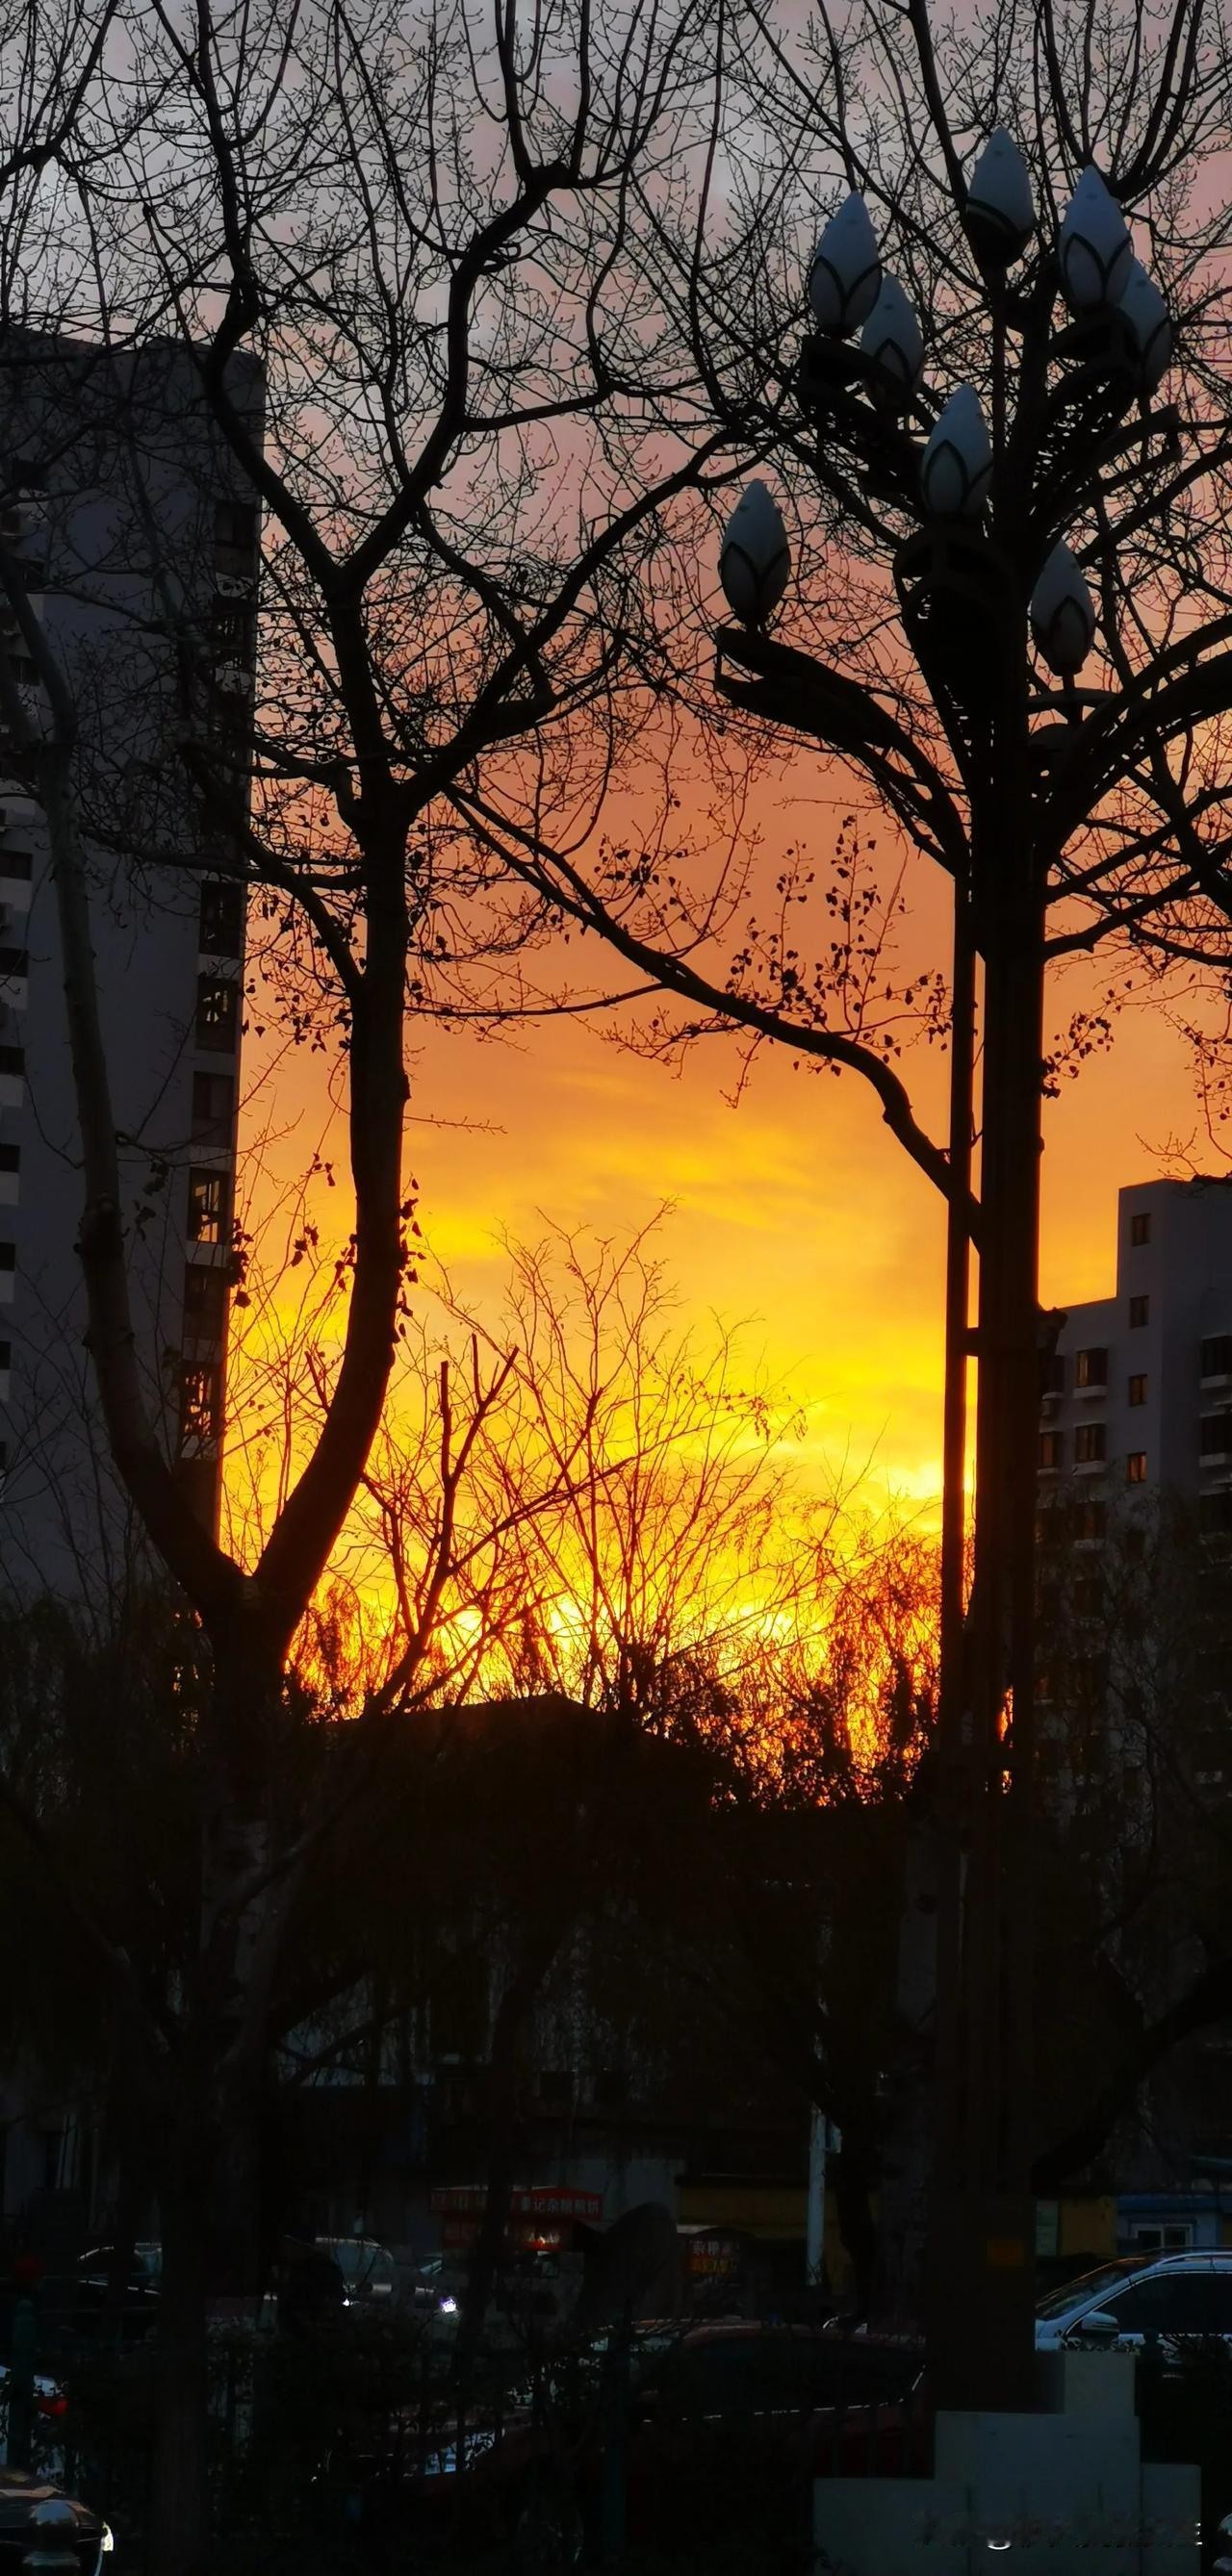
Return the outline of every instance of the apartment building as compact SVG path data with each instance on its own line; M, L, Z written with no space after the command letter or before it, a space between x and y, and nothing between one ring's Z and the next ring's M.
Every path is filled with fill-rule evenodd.
M1042 1505L1064 1487L1088 1503L1091 1536L1109 1507L1139 1495L1177 1494L1198 1507L1202 1522L1211 1529L1232 1528L1232 1179L1215 1177L1140 1183L1119 1191L1115 1294L1075 1305L1065 1312L1042 1401L1037 1471Z
M9 339L0 358L0 540L72 690L79 737L74 782L118 1146L137 1351L148 1409L203 1518L216 1516L230 1290L245 926L236 830L205 793L205 770L226 787L222 810L241 822L248 795L259 522L255 501L205 411L191 354L172 342L126 358L60 341ZM48 830L30 770L4 781L5 735L0 734L0 1594L75 1597L115 1578L140 1541L107 1454L92 1377L77 1239L84 1196ZM11 605L0 597L0 638L12 676L38 724L44 695ZM232 391L259 432L262 391L257 370L237 364Z

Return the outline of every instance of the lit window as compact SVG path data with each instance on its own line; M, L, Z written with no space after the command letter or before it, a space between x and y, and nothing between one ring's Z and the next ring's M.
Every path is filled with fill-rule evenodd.
M1130 1240L1132 1248L1141 1248L1151 1241L1151 1216L1149 1212L1143 1211L1131 1215Z
M1128 1402L1130 1407L1139 1407L1147 1403L1147 1378L1144 1373L1130 1375L1128 1382Z
M1106 1426L1102 1423L1085 1423L1078 1426L1075 1432L1075 1458L1078 1463L1088 1464L1103 1460L1106 1455Z
M1108 1371L1108 1353L1106 1348L1092 1348L1077 1351L1075 1365L1075 1384L1080 1389L1106 1386Z
M1149 1297L1145 1294L1131 1296L1129 1303L1129 1323L1131 1330L1146 1327L1149 1322Z
M208 1245L216 1245L222 1242L225 1211L226 1175L220 1171L209 1169L190 1170L188 1184L188 1240Z
M1076 1516L1075 1535L1080 1542L1093 1543L1104 1539L1106 1528L1106 1504L1100 1500L1090 1500L1081 1506Z
M196 1044L202 1051L234 1052L237 1040L239 989L235 979L204 976L198 979L198 999L196 1021Z
M1128 1454L1126 1462L1126 1481L1131 1484L1144 1484L1147 1477L1147 1462L1146 1453L1136 1452Z
M1038 1444L1038 1465L1042 1471L1053 1471L1060 1468L1062 1456L1062 1434L1051 1430L1040 1433Z

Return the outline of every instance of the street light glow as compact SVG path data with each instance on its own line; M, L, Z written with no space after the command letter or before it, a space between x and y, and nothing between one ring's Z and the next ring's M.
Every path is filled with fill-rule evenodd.
M719 575L729 607L742 624L759 629L764 628L786 589L791 571L790 543L783 517L766 484L756 479L746 487L727 522L719 558Z
M863 198L855 192L848 197L822 232L808 275L808 298L815 319L822 333L840 337L848 335L868 320L877 299L883 273L877 241Z
M921 488L926 511L936 518L969 518L978 516L987 498L992 478L993 456L988 430L977 394L970 385L961 386L944 406L925 448L921 462Z
M1083 171L1061 224L1058 247L1062 290L1072 312L1078 317L1089 316L1116 306L1123 298L1133 263L1132 242L1120 208L1093 165Z

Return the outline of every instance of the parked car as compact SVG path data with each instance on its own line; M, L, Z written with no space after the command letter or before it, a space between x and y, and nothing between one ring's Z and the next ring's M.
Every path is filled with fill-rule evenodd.
M1052 2292L1036 2305L1036 2346L1043 2350L1073 2347L1137 2348L1150 2338L1232 2337L1232 2248L1118 2258Z
M94 2511L38 2474L0 2467L0 2564L60 2571L79 2571L79 2576L108 2576L113 2546L111 2530Z
M379 2242L358 2237L331 2238L317 2237L316 2248L336 2265L342 2277L345 2305L393 2299L396 2279L396 2266L392 2254Z
M738 2530L780 2531L786 2544L804 2535L815 2477L923 2470L928 2446L920 2348L863 2337L846 2342L808 2328L726 2321L691 2329L655 2327L643 2340L635 2332L625 2368L608 2338L555 2357L497 2403L491 2396L462 2418L450 2399L400 2414L380 2452L331 2460L317 2481L318 2502L386 2547L463 2526L468 2540L507 2538L524 2566L552 2572L572 2567L599 2526L605 2459L614 2444L623 2461L628 2537L657 2549L726 2539Z

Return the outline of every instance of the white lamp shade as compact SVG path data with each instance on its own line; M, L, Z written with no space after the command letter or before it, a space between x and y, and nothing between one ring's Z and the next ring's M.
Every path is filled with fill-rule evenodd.
M1050 669L1060 677L1071 677L1080 669L1092 646L1096 624L1094 605L1087 582L1069 547L1062 542L1056 545L1042 568L1030 601L1030 625L1037 650Z
M979 157L969 185L967 204L967 227L980 249L1008 264L1021 255L1035 227L1035 208L1029 169L1018 147L1005 128L999 127L993 132Z
M954 393L946 404L925 447L921 463L921 485L925 509L930 515L942 518L975 517L982 510L990 488L993 464L991 443L979 400L972 386L962 386Z
M1128 283L1133 259L1132 242L1121 211L1096 169L1089 167L1082 174L1061 224L1058 249L1062 290L1073 314L1080 316L1117 306Z
M814 316L821 331L841 337L859 328L872 312L881 283L882 269L876 237L862 196L852 193L822 232L809 272L808 298Z
M924 365L924 340L913 307L899 282L891 276L884 276L876 302L863 328L860 345L862 354L874 370L882 392L899 407L905 406L919 381Z
M1153 392L1166 372L1171 359L1173 344L1172 323L1164 297L1144 266L1135 259L1131 264L1128 281L1120 302L1120 309L1130 328L1138 358L1140 384L1145 392Z
M719 573L726 599L734 615L745 625L764 628L787 587L791 569L790 545L783 517L767 486L758 479L746 486L726 525L719 557Z

